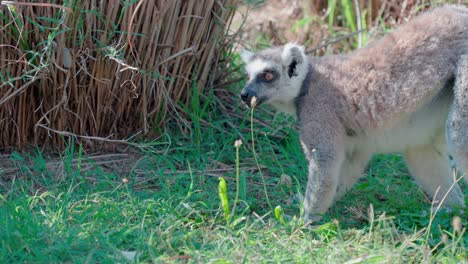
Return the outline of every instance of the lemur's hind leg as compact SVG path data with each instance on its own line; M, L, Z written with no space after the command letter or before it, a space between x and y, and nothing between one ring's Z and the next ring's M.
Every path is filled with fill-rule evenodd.
M421 146L413 147L405 151L405 158L407 162L409 170L411 174L422 188L434 201L437 206L445 196L443 207L460 206L464 206L464 200L463 193L455 180L449 162L447 147L445 142L443 133L441 133L432 144L425 145Z
M452 155L458 168L464 173L464 181L468 184L468 54L466 54L461 56L457 66L457 70L455 78L454 93L454 100L446 124L446 138L449 149L449 151Z

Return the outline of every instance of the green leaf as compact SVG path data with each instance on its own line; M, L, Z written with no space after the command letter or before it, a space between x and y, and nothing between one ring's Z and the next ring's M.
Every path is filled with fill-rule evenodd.
M351 0L341 0L341 4L343 8L344 15L348 24L352 30L352 31L356 31L355 17L354 14L352 7L352 3Z
M221 203L221 207L223 208L225 220L228 221L229 219L229 205L227 193L227 185L225 180L221 177L219 177L219 183L218 190L219 196Z

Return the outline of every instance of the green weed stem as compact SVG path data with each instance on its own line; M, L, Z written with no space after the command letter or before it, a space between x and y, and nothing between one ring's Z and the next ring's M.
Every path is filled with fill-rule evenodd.
M266 186L266 183L265 178L259 164L257 154L255 150L255 145L254 130L253 117L254 111L254 107L252 107L251 110L250 122L251 124L251 130L252 148L253 156L257 167L261 176L263 187L264 193L269 207L272 212L273 210L273 208L270 202Z
M239 150L242 143L240 140L236 140L235 144L236 154L235 166L236 176L236 192L235 199L233 204L232 215L236 214L235 213L237 203L239 198L240 182L240 176L239 167L240 159Z

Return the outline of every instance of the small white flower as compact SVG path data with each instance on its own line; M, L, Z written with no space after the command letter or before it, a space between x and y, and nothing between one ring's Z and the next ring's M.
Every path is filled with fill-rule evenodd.
M255 96L253 96L251 100L251 104L250 102L252 108L256 108L255 107L257 104L257 97Z
M242 140L238 139L240 140L236 140L234 144L235 148L239 148L242 144Z

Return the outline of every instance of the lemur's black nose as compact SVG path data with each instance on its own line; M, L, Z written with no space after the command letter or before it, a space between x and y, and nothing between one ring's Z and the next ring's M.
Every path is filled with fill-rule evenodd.
M251 107L251 101L253 97L257 97L257 93L252 89L249 87L245 87L241 93L240 98L241 96L242 101L248 106Z
M241 99L245 102L247 102L249 95L247 92L243 92L242 94L241 92Z

